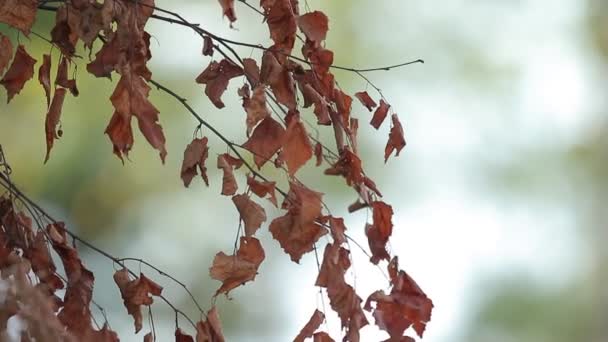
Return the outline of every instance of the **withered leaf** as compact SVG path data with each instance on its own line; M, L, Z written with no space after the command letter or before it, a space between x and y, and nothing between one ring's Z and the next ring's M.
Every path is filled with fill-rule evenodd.
M0 75L2 75L9 64L12 57L13 51L13 47L11 42L9 38L1 33L0 34Z
M71 28L67 20L57 20L57 21L54 27L51 31L51 40L54 45L58 46L61 51L62 55L69 57L73 56L75 52L75 47L74 43L71 38L72 33Z
M38 2L37 0L5 0L0 2L0 21L20 30L27 36L30 32L30 30L35 20L37 10Z
M266 105L266 94L264 85L260 84L253 89L253 93L251 98L244 98L243 105L246 111L247 115L246 123L247 129L247 136L250 136L251 132L256 125L265 118L270 116L270 113Z
M218 155L217 163L217 167L223 170L222 195L226 195L230 196L235 194L238 188L238 185L234 176L233 172L233 168L238 168L243 165L243 161L239 158L235 158L231 156L227 153Z
M205 56L212 56L213 54L214 49L212 37L205 35L203 38L203 43L202 54Z
M253 236L258 229L260 228L262 223L266 221L267 217L264 208L259 205L252 200L250 198L247 194L240 194L232 197L232 200L236 207L239 213L241 219L243 220L245 229L245 235L249 237Z
M243 75L244 71L241 67L226 59L224 59L219 62L212 61L208 66L196 79L197 83L206 85L205 89L205 93L216 107L220 109L225 106L221 99L222 94L224 93L231 79Z
M306 324L301 330L294 340L294 342L304 342L306 338L312 337L315 332L323 322L326 316L319 310L315 310L315 311L309 320Z
M379 106L374 113L372 119L370 123L374 128L379 129L379 128L384 121L388 113L390 106L382 99L380 100L380 104Z
M243 58L243 64L244 72L248 80L251 84L251 85L255 87L259 83L260 77L260 70L255 59L249 58Z
M219 0L219 2L222 8L223 14L224 16L228 17L231 22L233 22L237 20L235 13L234 4L234 0Z
M165 148L165 137L162 128L158 123L159 117L159 111L148 99L150 88L143 77L135 73L130 68L126 67L110 99L115 109L114 117L106 129L106 134L108 134L114 146L114 153L122 159L122 155L128 153L132 146L133 142L132 134L129 136L124 132L131 133L130 123L132 115L137 118L139 128L149 144L160 152L160 157L163 163L165 159L167 152ZM116 121L113 120L117 115L122 117Z
M181 171L181 177L185 187L189 186L192 180L197 174L197 168L200 170L202 179L208 187L209 183L206 171L205 162L208 157L208 138L206 137L194 139L186 148L184 152L184 156Z
M252 175L248 175L247 179L247 183L251 191L255 194L261 198L263 198L267 195L269 195L268 200L276 207L278 207L276 196L275 189L276 182L272 181L261 181L263 182L257 181Z
M118 43L118 36L116 35L110 40L104 43L100 50L96 53L95 58L93 61L87 64L87 71L97 77L111 77L111 72L115 70L116 66L119 62L120 54L120 47Z
M322 194L309 189L301 185L291 181L289 193L283 204L283 208L289 210L286 214L273 220L269 228L274 239L277 240L286 253L290 255L291 260L298 263L302 255L313 250L315 244L321 236L327 234L327 230L318 224L315 220L321 215L321 198Z
M43 62L39 69L38 74L38 78L40 83L44 88L47 101L47 107L50 106L51 96L50 74L51 64L51 55L46 53L43 57Z
M347 148L345 148L340 151L340 158L336 162L336 163L329 168L324 171L325 175L339 175L344 177L346 181L349 186L355 185L360 186L364 181L364 177L360 158Z
M372 254L370 261L376 265L381 259L389 260L390 257L386 249L386 245L392 233L393 224L392 219L393 211L391 206L381 201L376 201L371 204L373 211L373 225L367 225L365 231Z
M396 151L396 156L399 156L400 151L406 146L406 142L404 136L404 132L401 124L398 118L397 114L392 114L392 126L387 144L385 148L385 164L393 151Z
M319 42L325 40L328 29L328 19L326 15L322 12L318 11L314 11L305 14L298 17L297 22L299 29L305 34L308 39L312 41Z
M334 340L325 332L317 332L319 333L315 333L313 337L313 342L334 342Z
M92 272L85 268L78 254L77 250L68 244L67 235L63 223L54 223L47 226L47 234L49 237L53 248L62 261L68 281L66 290L63 301L63 308L58 315L59 320L66 326L68 331L76 337L80 337L85 335L92 330L91 313L89 306L91 302L94 282L94 276Z
M64 56L62 58L58 68L55 83L56 84L69 90L72 95L77 96L80 94L77 88L75 79L68 79L69 66L68 65L69 59Z
M395 257L389 264L388 269L391 276L391 281L392 289L388 296L382 289L373 293L368 297L365 306L365 310L372 311L372 302L377 304L373 310L373 315L379 328L388 332L392 340L398 340L413 341L413 339L406 337L402 337L405 330L412 326L418 335L422 337L428 322L431 318L433 303L420 288L414 280L404 271L398 269L398 259Z
M265 16L269 29L271 38L275 44L274 46L279 49L284 49L287 53L291 52L295 42L297 28L296 25L296 17L298 9L297 5L293 6L292 2L288 0L282 0L278 1L270 0L262 0L259 4L263 7Z
M196 327L197 332L196 337L196 342L224 342L225 340L223 335L221 323L215 305L207 313L207 320L197 322Z
M37 61L27 53L23 45L19 45L11 65L6 73L0 82L7 90L7 103L11 101L12 98L22 90L25 83L33 77L34 73L34 66ZM9 1L10 4L13 1ZM21 6L13 4L15 6Z
M256 238L250 237L240 237L240 245L236 255L227 255L222 252L217 253L214 259L212 267L210 269L210 276L214 279L222 281L222 285L216 292L215 297L221 293L227 294L233 289L251 280L254 280L258 269L265 257L264 251L260 243Z
M275 96L277 101L284 105L291 110L296 110L296 105L295 82L289 70L282 65L280 63L272 52L268 51L263 53L260 77L260 81L270 86L272 92Z
M288 172L292 177L313 155L313 149L304 126L300 120L298 115L294 115L288 122L288 124L283 144L283 157L287 165Z
M317 167L321 165L323 161L323 145L319 142L318 141L315 145L314 152L315 158L316 156L316 161L315 166L317 166Z
M59 135L57 133L57 127L59 123L61 115L64 100L66 93L66 89L61 88L57 88L55 91L52 102L47 113L45 123L45 129L47 149L45 160L45 164L49 160L50 152L53 146L55 139L59 139Z
M242 146L253 154L255 164L260 168L269 160L273 157L276 152L281 148L282 143L285 133L285 129L275 120L272 117L268 116L260 122L249 139Z
M136 333L140 331L142 327L142 318L141 306L144 305L148 306L152 304L153 300L152 296L160 296L163 288L148 278L142 273L140 273L140 277L131 280L127 269L124 268L115 272L113 277L115 282L119 288L123 299L124 304L129 314L133 316Z
M357 97L364 106L371 112L377 105L377 103L371 98L367 92L368 91L362 91L364 92L359 92L355 93L355 97Z
M182 328L177 328L175 332L175 341L178 342L194 342L194 341L193 337L185 333L180 329Z
M64 286L63 282L56 274L56 267L51 257L46 241L45 235L43 231L38 231L32 244L24 251L24 255L31 263L33 270L42 283L47 285L51 292L55 292L55 290L62 289Z

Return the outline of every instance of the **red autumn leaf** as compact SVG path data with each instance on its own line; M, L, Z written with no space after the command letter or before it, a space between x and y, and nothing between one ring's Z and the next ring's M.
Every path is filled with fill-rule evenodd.
M325 175L336 175L343 176L349 186L355 185L359 186L363 183L364 177L360 158L347 148L345 148L340 151L340 159L337 160L336 163L329 168L324 171Z
M120 58L120 47L118 41L118 36L114 36L112 39L104 43L100 50L96 54L94 60L87 65L87 71L97 77L111 77L111 72L115 70Z
M141 306L144 305L148 306L152 304L153 300L152 296L160 296L162 291L162 287L146 277L141 272L139 277L132 280L130 279L128 270L124 268L115 272L113 277L115 282L119 288L126 308L129 314L134 317L135 331L137 333L141 330L143 317L142 318Z
M272 117L268 116L257 126L249 139L242 146L253 154L255 164L260 168L269 160L273 157L280 148L285 134L285 129L276 121Z
M59 320L66 326L68 331L76 337L83 336L92 330L91 313L89 306L92 300L92 296L94 280L94 276L92 272L85 268L78 254L77 250L68 244L67 235L63 223L55 223L47 226L47 233L53 248L62 261L68 281L66 290L63 301L63 308L58 315Z
M131 131L131 117L136 116L140 130L151 146L159 151L161 160L164 162L167 152L165 148L165 137L161 127L158 123L159 117L159 112L156 108L148 99L150 88L143 77L136 74L130 70L124 70L128 72L123 73L110 99L115 109L114 116L106 129L106 134L108 134L114 146L114 152L121 160L123 154L127 155L133 144L133 137ZM121 118L115 119L118 115Z
M34 73L34 66L37 61L27 53L23 45L19 45L11 65L6 73L0 82L7 90L7 103L10 102L13 97L20 92L27 81L33 77ZM19 4L14 6L20 6Z
M299 115L295 114L287 120L288 124L283 143L283 157L287 165L288 172L292 177L313 155L313 149L304 126L300 120Z
M287 53L291 52L295 42L297 29L296 24L296 16L298 12L297 2L295 6L290 0L262 0L259 4L263 7L265 16L269 29L271 38L275 44L274 46L279 49L284 49Z
M333 244L327 244L325 248L322 265L316 281L316 285L326 288L332 309L337 313L341 320L342 328L346 328L347 332L344 341L359 341L359 330L368 323L361 307L362 300L355 292L352 286L346 283L344 276L350 265L349 251L342 247L337 243Z
M205 56L212 56L213 54L214 49L212 37L205 35L203 38L203 43L202 54Z
M334 342L334 340L325 332L317 332L319 333L315 333L313 337L313 342Z
M175 341L178 342L194 342L194 341L193 337L189 335L184 333L181 329L182 328L177 328L175 332Z
M45 159L45 163L49 160L50 153L54 143L54 140L59 138L59 135L57 133L57 126L59 123L64 100L66 94L66 90L62 88L56 88L54 96L52 102L47 113L45 123L45 127L47 150Z
M278 102L286 106L290 110L296 110L296 103L295 84L292 76L288 69L281 65L273 53L269 51L263 53L260 75L260 82L269 85Z
M368 242L372 253L371 262L377 264L381 259L389 260L390 256L386 250L386 245L392 233L393 224L392 223L392 219L393 211L391 206L381 201L376 201L371 204L373 211L373 224L366 226L365 232L368 238Z
M393 151L396 151L396 156L399 156L400 151L406 146L406 142L404 136L404 132L400 122L398 118L397 114L392 114L392 126L391 130L389 134L389 139L385 148L385 164Z
M216 107L220 109L225 106L221 99L221 97L227 88L229 82L232 78L240 76L244 74L243 69L239 66L224 58L221 62L212 61L206 69L195 79L197 83L206 85L205 89L205 93Z
M299 29L305 34L308 39L312 41L319 42L325 40L328 29L328 19L326 15L322 12L318 11L307 13L298 17L297 22Z
M47 107L50 106L51 96L50 74L51 64L51 55L46 53L43 57L43 62L38 71L39 75L38 78L40 83L43 87L45 91L47 102Z
M250 83L251 83L251 85L255 87L259 83L260 77L260 70L255 59L249 58L243 58L243 66L245 75Z
M314 113L317 117L317 123L320 125L330 125L331 121L330 117L327 103L323 97L309 84L304 84L300 83L300 87L303 97L305 101L304 108L306 108L313 104L315 105Z
M181 177L185 187L189 186L192 180L197 174L197 168L200 170L202 179L208 187L209 183L206 171L205 162L208 157L208 137L204 137L200 139L194 139L186 148L184 152L184 156L181 171Z
M355 97L357 97L364 106L371 112L373 108L377 107L377 103L371 98L367 92L368 91L362 91L364 92L359 92L355 93Z
M309 320L306 324L301 330L294 340L294 342L304 342L307 337L312 337L315 332L323 322L326 316L319 310L315 310L315 311Z
M73 96L79 96L79 92L77 88L75 79L68 79L68 69L69 71L68 63L69 59L64 56L62 58L58 68L56 77L55 84L67 89L69 89Z
M148 332L144 337L144 342L154 342L154 335L153 337L152 332Z
M223 171L222 191L221 194L230 196L235 194L238 188L238 185L234 176L233 172L233 168L239 168L243 163L242 159L232 157L227 153L220 155L218 155L217 164L218 169L222 169Z
M231 22L233 22L237 20L235 13L234 4L234 0L219 0L219 2L222 8L223 14L224 16L228 17Z
M418 336L422 337L427 324L431 317L433 306L432 302L420 288L414 280L403 270L398 270L398 260L396 256L389 264L388 269L391 276L391 282L392 288L389 296L382 290L372 293L368 298L365 305L365 310L372 311L372 302L376 303L373 313L376 323L379 328L388 332L392 340L402 340L404 331L412 325ZM414 340L406 337L406 340Z
M247 129L247 136L250 136L251 132L256 125L265 118L270 116L270 113L266 105L266 94L264 85L260 84L253 89L253 93L251 98L244 97L243 102L243 107L245 108L247 115L246 123Z
M197 342L225 342L225 339L223 335L221 323L215 305L206 313L207 320L197 322L196 327L197 332L196 337Z
M287 214L272 221L269 228L273 238L277 240L286 253L290 255L291 260L298 263L302 255L313 250L315 244L321 236L325 235L328 232L316 222L321 213L321 201L322 193L316 192L294 182L290 182L290 190L283 204L283 208L288 210Z
M0 21L21 30L26 36L29 35L32 26L35 20L37 10L38 2L37 0L5 0L0 2Z
M246 194L232 196L232 200L236 207L239 213L241 219L243 220L245 229L245 235L249 237L253 236L257 230L261 227L261 224L266 221L267 217L264 208L250 199L250 197Z
M379 129L379 128L384 121L388 113L390 106L382 99L381 98L379 107L376 110L373 115L373 117L370 123L374 128Z
M314 149L314 154L316 158L316 161L315 166L317 166L317 167L321 165L323 161L323 147L321 143L319 142L317 142Z
M46 284L52 292L53 292L64 287L63 281L56 275L56 267L51 257L46 241L46 237L43 231L38 231L33 242L28 248L24 250L24 256L30 261L34 272L42 284Z
M269 201L276 207L278 207L275 190L275 186L276 182L272 181L266 181L260 182L256 180L253 176L248 175L247 179L247 183L251 191L255 194L261 198L263 198L267 195L269 195Z
M4 71L7 67L12 57L13 51L12 43L8 37L0 33L0 75L2 75Z
M54 45L58 46L62 54L63 55L71 58L75 52L75 48L74 41L72 41L71 37L73 34L67 20L68 19L62 20L58 17L56 23L54 27L51 31L51 41Z
M236 255L227 255L222 252L217 253L214 259L212 267L210 269L210 276L214 279L222 281L222 285L216 292L215 296L221 293L227 294L233 289L249 281L254 280L258 269L265 257L264 251L260 243L256 238L250 237L240 237L240 245Z

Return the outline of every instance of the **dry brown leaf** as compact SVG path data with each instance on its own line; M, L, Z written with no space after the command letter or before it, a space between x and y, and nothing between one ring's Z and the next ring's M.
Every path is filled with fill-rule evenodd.
M7 103L11 101L12 98L22 90L26 82L32 78L34 74L34 66L37 61L27 53L23 45L19 45L11 65L6 73L0 82L7 90Z

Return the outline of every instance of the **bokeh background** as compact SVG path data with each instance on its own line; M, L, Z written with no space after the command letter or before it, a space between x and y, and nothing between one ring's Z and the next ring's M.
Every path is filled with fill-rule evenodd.
M400 157L383 164L383 149L389 129L387 124L378 131L364 124L359 134L366 168L396 211L392 249L404 267L436 303L424 341L600 342L608 340L608 253L604 243L608 242L608 94L608 4L605 0L453 1L312 1L300 1L302 8L324 10L331 18L327 46L335 51L335 64L371 68L421 58L427 63L366 75L380 87L403 121L408 145ZM86 54L78 67L80 98L67 97L62 118L63 136L53 149L50 161L43 166L45 101L42 88L35 79L9 105L0 106L0 141L12 166L15 182L73 229L115 256L144 258L186 283L205 309L217 303L229 341L286 341L294 337L316 307L328 306L313 285L317 267L314 255L309 253L299 265L291 263L264 229L260 235L268 256L256 281L214 301L212 296L219 284L208 277L208 268L216 251L232 252L239 219L229 198L220 197L221 175L215 168L215 156L227 149L211 135L210 188L197 179L188 190L183 187L179 175L183 150L192 138L196 123L176 101L155 90L151 98L160 110L169 153L165 166L140 134L125 165L111 153L111 144L103 132L113 110L108 100L113 82L92 77L85 72ZM211 60L201 55L202 41L187 29L153 20L147 28L153 37L151 68L155 78L181 93L210 122L236 141L245 141L244 115L235 89L243 83L236 79L223 97L227 108L216 110L193 80ZM237 21L231 30L216 1L157 1L157 6L174 10L215 33L242 41L268 44L266 27L259 16L237 1ZM111 276L117 266L83 248L84 260L96 273L95 300L107 307L110 323L125 341L139 341L149 328L134 336L131 318L127 316ZM324 177L311 167L301 175L310 186L324 190L335 215L343 215L354 195L336 178ZM381 272L367 264L362 252L353 247L354 267L350 278L363 297L386 284ZM142 265L130 263L165 286L165 294L196 319L199 314L181 288ZM156 327L161 341L173 338L174 314L160 303L154 306ZM354 74L336 71L341 88L352 93L366 89L377 98L372 88ZM350 233L364 245L365 212L346 217ZM43 40L20 37L37 60L51 48ZM35 31L48 33L53 13L40 13ZM363 341L376 341L387 337L372 326L365 329ZM339 338L339 319L330 315L324 328ZM372 115L357 103L353 114L365 123ZM260 57L260 50L237 49L244 56ZM264 172L284 183L285 176L267 168ZM0 29L16 40L15 32L1 25ZM267 206L269 218L278 214Z

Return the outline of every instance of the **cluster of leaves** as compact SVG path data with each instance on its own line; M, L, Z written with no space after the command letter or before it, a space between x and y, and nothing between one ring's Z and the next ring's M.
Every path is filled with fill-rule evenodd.
M43 54L38 78L45 91L48 108L45 125L47 150L46 161L56 140L62 136L59 119L66 94L79 95L75 80L69 77L79 42L95 56L85 67L95 77L120 76L110 100L115 110L105 131L110 139L115 153L122 161L134 144L132 118L136 119L140 131L164 162L167 152L158 110L149 100L150 84L178 99L200 122L216 135L228 146L229 152L217 156L217 168L223 171L221 194L231 197L244 226L244 233L234 254L217 253L210 268L210 276L222 282L215 295L224 294L255 278L265 257L264 248L255 236L268 218L264 209L252 196L266 199L278 208L277 192L284 197L280 207L285 213L269 222L269 232L293 262L298 263L304 255L315 250L321 236L329 234L332 240L325 247L316 285L325 289L332 308L340 318L346 341L358 341L361 328L369 324L364 310L371 311L378 327L388 332L392 341L409 341L404 331L411 326L421 337L431 316L432 302L408 275L398 268L397 258L391 256L387 245L393 229L393 208L381 199L382 195L374 182L365 174L358 150L357 133L360 121L352 115L353 98L339 88L332 72L334 53L324 45L330 24L327 15L318 11L300 14L298 0L260 0L260 7L273 44L268 47L251 45L264 51L260 60L238 57L228 41L186 21L177 14L155 7L154 0L56 1L57 7L48 6L45 0L8 0L0 2L0 20L28 36L39 10L56 11L55 26L51 29L49 42L60 51L60 56L53 88L51 84L51 54ZM49 297L51 317L57 312L58 324L79 340L112 341L118 338L107 326L97 330L92 327L90 309L94 276L82 263L75 248L69 246L67 231L62 224L53 223L34 232L26 216L14 211L11 198L5 198L0 209L3 268L20 266L27 275L28 262L40 282L34 286ZM150 18L181 24L192 29L202 37L203 55L212 57L218 53L222 58L211 62L195 79L215 108L224 109L222 98L232 79L243 77L245 84L238 89L245 115L246 141L241 144L232 142L198 116L182 98L153 80L146 63L151 59L150 36L144 29ZM324 210L323 195L300 182L296 175L301 168L314 160L317 167L327 164L323 174L342 177L358 198L348 208L350 212L363 209L372 211L372 222L365 227L373 264L387 261L391 288L390 295L377 290L364 303L345 277L351 263L344 220ZM33 76L36 60L27 53L25 46L18 45L14 54L12 42L0 33L0 82L6 89L9 102ZM151 306L154 297L162 297L162 288L142 274L137 275L124 268L113 275L126 307L134 319L136 332L142 328L142 305ZM187 188L198 173L209 187L207 163L210 148L208 136L195 137L185 150L181 171L182 181ZM369 124L379 130L392 108L383 96L378 103L365 91L353 94L369 112L374 112ZM217 310L212 308L205 319L195 325L198 341L223 341ZM336 153L309 134L302 117L310 107L318 125L332 128ZM385 163L395 151L397 156L405 145L404 131L397 115L392 112L390 131L384 154ZM311 337L316 341L333 341L326 332L317 332L325 314L317 310L295 340ZM284 191L260 172L267 164L284 171L288 179L289 191ZM58 278L48 250L49 245L64 263L67 281ZM234 0L219 0L222 12L233 24L237 19ZM248 171L246 189L240 193L234 170L244 167ZM176 341L193 341L177 326ZM62 300L54 294L65 285L67 290ZM243 156L243 151L251 154L254 166ZM101 41L101 47L93 52L95 40ZM299 45L302 57L293 55ZM154 340L154 334L147 334L146 340Z

